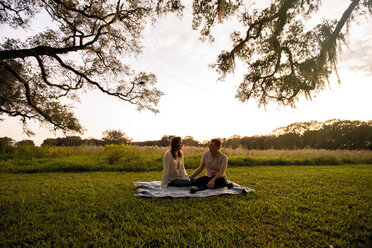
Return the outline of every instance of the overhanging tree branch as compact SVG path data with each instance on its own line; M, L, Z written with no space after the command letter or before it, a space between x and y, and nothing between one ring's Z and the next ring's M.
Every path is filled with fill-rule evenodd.
M63 96L74 98L73 91L85 88L95 87L104 93L134 104L140 109L146 109L154 112L162 92L153 87L156 81L155 75L141 72L136 74L129 66L122 63L127 55L141 53L141 33L146 22L158 15L173 12L180 13L183 7L179 0L144 0L123 2L119 0L97 1L44 0L38 1L13 1L10 7L4 5L10 1L0 0L0 14L9 18L0 18L0 22L14 26L23 26L39 12L45 9L57 27L38 34L24 42L7 39L0 45L0 72L3 79L0 84L4 92L0 92L0 113L32 113L39 119L46 119L40 112L52 117L52 121L60 125L61 129L75 131L79 129L67 108L58 104L59 98ZM355 12L364 14L362 7L372 13L372 0L353 0L338 21L326 20L309 31L305 31L305 20L318 10L321 0L276 0L267 8L261 11L255 10L251 13L243 9L243 0L217 0L211 1L193 0L193 29L201 28L202 38L213 38L210 31L216 23L220 23L239 12L239 18L246 29L242 36L237 31L231 35L233 44L232 48L222 52L213 66L223 77L235 70L235 60L239 59L246 64L246 73L236 95L243 102L253 98L258 99L259 105L266 105L270 100L283 104L294 105L294 101L301 95L311 98L311 92L321 90L327 82L332 68L336 69L337 47L344 36L343 27L348 23ZM22 15L31 17L21 21ZM23 81L14 76L15 72ZM50 103L49 108L43 103Z
M0 93L0 99L7 99L1 102L0 114L6 114L13 117L16 113L31 116L26 113L34 113L32 118L52 124L57 130L79 132L83 129L66 106L59 104L60 98L64 97L75 100L77 95L72 92L81 89L94 87L106 94L136 105L139 110L143 109L158 112L156 107L163 93L153 86L156 82L155 75L142 72L136 73L127 65L123 64L120 60L131 54L137 54L141 52L141 33L146 22L156 14L156 7L163 13L180 11L182 7L177 0L166 0L158 5L154 4L156 0L123 2L118 0L80 2L79 1L51 0L39 1L16 1L12 3L19 12L15 12L0 5L0 12L14 18L6 20L0 19L1 23L22 25L21 20L17 19L17 14L23 11L19 6L26 6L26 14L30 14L30 19L44 8L57 28L50 29L28 38L27 42L17 41L17 45L9 39L0 45L0 73L6 84L0 85L4 91ZM0 3L7 2L0 0Z
M279 1L274 2L270 8L265 9L260 13L256 13L252 15L243 15L243 23L247 23L247 29L245 37L239 39L234 35L235 44L229 52L224 51L218 56L217 62L211 66L221 74L222 79L229 73L235 70L235 59L240 58L247 66L247 73L239 86L236 97L244 102L257 97L259 105L266 105L270 99L279 103L294 106L294 101L302 94L309 98L312 91L322 89L327 81L332 68L337 73L336 61L338 41L343 39L342 29L351 18L353 12L360 4L360 0L353 0L336 24L326 22L307 32L303 32L303 25L297 16L308 15L317 9L320 1L313 2L309 1L289 0Z
M56 59L60 65L70 71L71 71L80 77L86 80L87 82L96 87L102 92L112 96L118 97L118 98L132 103L133 98L128 98L129 93L131 93L131 91L130 90L127 94L123 94L119 92L113 92L105 89L97 82L88 77L87 75L72 67L63 62L63 61L59 56L55 55L51 56Z
M40 46L33 48L28 49L10 50L5 50L0 51L0 60L14 59L19 58L23 58L33 56L41 56L45 55L50 56L57 54L65 54L71 52L75 52L81 50L87 49L87 48L95 43L99 38L101 34L102 30L106 25L102 25L98 30L93 39L90 41L84 44L77 46L71 46L60 48L53 47L47 46Z
M41 109L35 101L34 98L31 93L31 89L28 81L23 78L6 63L2 61L0 61L0 65L1 65L5 68L21 83L22 83L25 90L25 95L28 105L46 120L50 123L56 128L63 130L67 129L66 128L65 126L61 125L61 123L54 121L53 117L47 114L46 114L45 110Z

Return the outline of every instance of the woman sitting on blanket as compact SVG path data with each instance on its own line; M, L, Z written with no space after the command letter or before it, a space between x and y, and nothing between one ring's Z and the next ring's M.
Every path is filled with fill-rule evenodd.
M190 179L185 169L184 164L184 160L182 150L183 143L181 137L173 137L170 142L171 149L166 151L163 158L163 171L161 183L161 188L164 189L168 186L185 187L190 186Z

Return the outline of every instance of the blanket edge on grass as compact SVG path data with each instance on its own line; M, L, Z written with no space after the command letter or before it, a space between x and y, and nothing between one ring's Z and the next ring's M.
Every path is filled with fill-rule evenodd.
M233 182L232 181L233 187L231 188L224 187L216 189L209 189L201 191L198 191L194 193L190 193L190 187L175 187L169 186L165 189L160 189L160 181L153 181L151 182L133 182L134 185L137 189L137 194L134 195L137 197L156 198L160 198L169 197L174 198L197 197L205 197L223 195L235 195L240 194L255 193L255 190L247 187L244 187Z

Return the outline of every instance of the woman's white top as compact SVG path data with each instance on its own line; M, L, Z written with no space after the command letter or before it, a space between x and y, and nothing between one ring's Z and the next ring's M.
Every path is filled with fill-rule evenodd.
M164 189L167 187L168 183L169 183L175 179L189 179L189 177L185 169L183 157L179 157L177 156L175 160L172 155L170 150L167 150L164 155L163 160L163 171L161 183L161 188Z

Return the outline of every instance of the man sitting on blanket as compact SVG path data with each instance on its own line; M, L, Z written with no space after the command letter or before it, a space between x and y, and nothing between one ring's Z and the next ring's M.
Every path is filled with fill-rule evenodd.
M192 186L190 192L193 193L200 190L210 189L214 189L227 186L231 187L231 184L227 185L226 170L228 162L227 156L220 151L222 143L219 139L211 139L209 146L209 151L204 152L202 156L200 166L190 175ZM200 177L195 180L194 178L202 172L205 167L206 169L206 175Z

